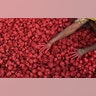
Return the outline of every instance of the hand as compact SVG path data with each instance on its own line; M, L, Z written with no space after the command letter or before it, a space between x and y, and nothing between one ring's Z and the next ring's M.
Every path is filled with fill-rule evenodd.
M78 59L86 53L84 49L76 49L75 51L70 54L71 56L69 57L73 59L77 58Z
M52 45L52 43L48 42L50 43L44 44L46 43L43 43L37 46L43 47L38 51L41 53L45 51L46 54L51 47Z

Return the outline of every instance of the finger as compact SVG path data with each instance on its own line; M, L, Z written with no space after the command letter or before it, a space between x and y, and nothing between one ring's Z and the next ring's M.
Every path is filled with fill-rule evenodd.
M70 55L72 54L76 54L76 52L71 52Z
M45 48L41 50L41 53L43 53L45 49Z
M45 47L43 47L39 50L40 53L43 49L44 50Z
M80 58L80 56L78 56L77 59L78 61Z
M45 49L44 48L39 51L41 54Z
M71 58L78 57L78 55L76 54L74 54L69 57Z
M44 47L39 51L44 52L42 51L46 50L46 47Z
M70 57L74 57L73 56L77 55L76 52L74 54L70 54L69 58Z
M42 47L46 45L41 44L43 45L37 45L36 48Z
M40 56L44 55L43 54L43 52L39 52Z
M42 43L38 44L38 46L41 45L47 45L45 43Z
M78 56L76 55L71 58L73 59L78 58Z
M48 52L49 48L47 48L45 52L46 54Z
M77 56L73 57L71 59L73 60L77 58Z

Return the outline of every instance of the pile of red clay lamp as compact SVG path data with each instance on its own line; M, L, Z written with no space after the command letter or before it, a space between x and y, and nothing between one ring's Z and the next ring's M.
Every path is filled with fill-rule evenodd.
M68 37L58 41L52 45L51 49L45 54L44 52L41 56L39 52L40 48L36 46L42 43L46 43L55 36L62 31L68 26L73 23L75 19L71 18L1 18L0 21L0 77L3 78L91 78L95 78L96 76L96 51L90 52L81 57L79 60L69 58L70 53L76 49L80 48L84 48L93 44L96 42L96 33L92 32L92 30L88 27L83 26L73 34Z

